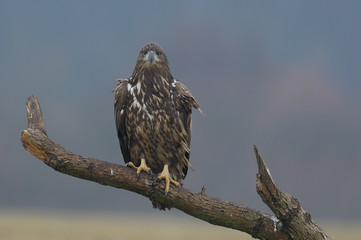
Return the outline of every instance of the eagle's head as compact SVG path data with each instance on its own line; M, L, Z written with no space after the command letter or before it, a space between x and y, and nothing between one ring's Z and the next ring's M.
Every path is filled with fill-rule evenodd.
M154 70L156 69L169 71L168 61L166 56L164 52L160 46L157 44L152 42L143 46L140 51L137 61L136 65L136 69L150 70Z

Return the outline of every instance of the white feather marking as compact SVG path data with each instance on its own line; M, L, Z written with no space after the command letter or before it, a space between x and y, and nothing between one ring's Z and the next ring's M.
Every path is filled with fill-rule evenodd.
M164 78L162 77L161 76L162 81L167 85L169 85L168 81Z
M149 113L146 109L145 109L147 116L152 120L153 120L153 116L150 114Z
M120 112L121 116L124 112L124 109L123 108Z
M138 82L135 87L137 90L138 95L141 89L141 81L138 81Z
M134 100L132 104L132 107L137 108L142 108L142 107L138 101L137 100L135 96L134 99Z
M128 82L127 87L127 88L129 92L131 88L131 84L129 83Z
M114 173L112 168L110 168L110 171L111 175L114 175Z
M134 95L133 100L132 107L134 108L138 108L138 111L141 111L142 108L144 111L151 120L153 120L153 116L151 115L146 107L146 106L143 102L143 106L141 105L140 104Z

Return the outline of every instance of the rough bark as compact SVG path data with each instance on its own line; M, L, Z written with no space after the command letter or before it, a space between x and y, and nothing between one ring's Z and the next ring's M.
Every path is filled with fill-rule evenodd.
M264 203L266 203L282 224L282 231L287 235L289 239L330 239L316 223L312 219L310 214L300 205L299 201L287 193L282 192L276 187L269 170L261 156L256 146L253 147L256 155L258 168L259 170L257 176L257 183L256 188Z
M135 192L146 197L182 211L190 215L213 224L246 232L255 238L262 239L330 239L312 220L310 215L301 207L298 201L288 194L283 193L276 188L265 164L255 146L255 149L259 171L257 178L257 190L263 200L271 209L278 218L242 205L207 196L204 189L199 193L192 192L185 188L178 189L172 185L168 196L164 197L164 182L153 184L153 177L142 172L138 181L134 169L88 157L84 157L73 153L63 148L49 139L45 130L43 116L36 96L30 96L26 104L27 108L28 128L21 133L21 140L24 148L47 165L62 173L102 184Z

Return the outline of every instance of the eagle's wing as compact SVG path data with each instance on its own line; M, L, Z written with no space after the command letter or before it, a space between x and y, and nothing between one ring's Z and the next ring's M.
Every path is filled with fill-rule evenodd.
M126 79L119 79L118 82L117 87L112 91L115 93L114 108L115 121L117 132L118 137L122 153L124 161L127 163L130 161L130 153L128 143L128 137L126 133L126 128L125 124L126 116L126 109L128 94L128 90L127 88L128 84L128 80Z
M186 132L186 139L188 147L190 147L192 126L192 119L191 117L192 113L192 109L193 107L197 109L203 116L205 114L204 113L200 107L196 100L186 86L176 79L175 79L173 83L172 83L174 94L174 101L177 112L178 112ZM183 169L184 176L186 176L188 169L188 167L187 167ZM189 161L189 153L186 152L186 157Z

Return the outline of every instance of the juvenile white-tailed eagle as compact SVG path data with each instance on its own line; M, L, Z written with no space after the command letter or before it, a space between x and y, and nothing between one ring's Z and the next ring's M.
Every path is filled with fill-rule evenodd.
M125 163L129 166L137 169L137 178L141 171L157 174L157 180L164 179L166 184L165 189L166 194L168 194L170 183L180 186L186 176L188 168L192 168L189 161L190 152L191 130L192 125L191 121L192 107L196 108L200 113L204 114L197 102L185 85L171 75L167 58L160 46L155 43L149 43L141 48L133 74L130 78L118 80L118 84L114 91L115 95L114 108L115 120L117 132L122 153Z

